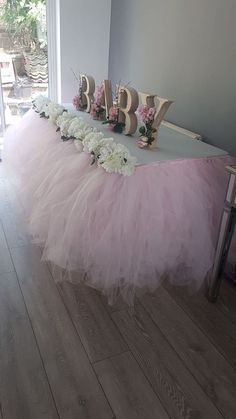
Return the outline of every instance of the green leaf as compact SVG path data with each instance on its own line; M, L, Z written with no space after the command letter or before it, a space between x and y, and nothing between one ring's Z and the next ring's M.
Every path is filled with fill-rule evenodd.
M146 134L146 130L144 126L141 126L139 129L139 131L141 135L145 135Z
M114 125L113 131L117 133L122 133L123 129L123 127L126 125L122 123L116 123L118 124Z
M91 163L91 165L95 164L96 160L95 156L93 156Z

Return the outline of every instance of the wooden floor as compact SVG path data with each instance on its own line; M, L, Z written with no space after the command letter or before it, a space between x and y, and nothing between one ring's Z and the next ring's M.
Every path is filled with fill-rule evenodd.
M202 293L191 297L183 290L175 290L166 285L153 294L148 294L138 300L132 312L122 302L111 308L96 291L83 286L75 286L65 282L57 287L48 265L40 262L41 251L29 243L22 209L14 190L5 175L2 163L0 169L0 419L159 419L174 418L203 419L236 419L236 290L225 281L218 304L210 304Z

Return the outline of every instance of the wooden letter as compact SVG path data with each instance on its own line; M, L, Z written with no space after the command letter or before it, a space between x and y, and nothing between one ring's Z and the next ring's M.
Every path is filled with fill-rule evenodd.
M80 74L81 85L82 91L82 104L84 107L86 112L90 112L91 104L94 100L95 84L94 78L92 76L88 76L83 74Z
M129 135L134 134L137 129L137 117L135 113L138 107L139 101L138 94L136 90L132 88L120 87L119 92L119 122L121 122L125 123L125 126L123 132L125 135Z

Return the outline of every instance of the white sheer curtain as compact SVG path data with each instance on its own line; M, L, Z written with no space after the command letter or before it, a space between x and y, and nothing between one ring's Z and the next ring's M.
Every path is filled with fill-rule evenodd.
M0 67L0 163L1 161L1 156L3 145L3 138L5 131L6 126L5 117L5 113L3 95L2 84L1 69Z
M1 71L1 67L0 69L0 118L1 126L0 133L0 137L2 137L5 131L6 126L5 117L4 102L3 97L2 80Z
M46 0L47 20L47 27L48 49L48 67L49 83L49 87L48 94L50 99L56 102L61 102L61 73L60 40L60 0Z

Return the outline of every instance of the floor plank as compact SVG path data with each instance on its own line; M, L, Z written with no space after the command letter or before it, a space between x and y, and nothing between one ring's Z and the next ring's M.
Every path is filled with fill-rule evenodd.
M203 419L222 419L222 416L216 408L211 402L185 366L181 361L176 353L167 341L141 305L136 305L135 310L133 315L127 311L116 312L112 316L126 340L131 351L148 378L154 389L171 418L180 419L194 418Z
M236 285L231 284L228 280L223 280L221 285L219 297L216 303L215 303L217 308L223 312L229 319L231 321L236 325Z
M4 233L1 223L0 224L0 275L14 271L14 268L11 259L7 244Z
M106 311L96 291L89 287L82 284L80 285L76 285L66 282L60 283L60 287L61 294L87 353L91 362L96 362L126 351L127 351L127 346L113 322L112 320Z
M27 234L26 231L26 225L24 217L20 218L21 217L17 216L12 212L9 212L1 218L3 226L4 231L6 235L8 243L10 248L14 247L23 246L29 243L29 239Z
M235 353L236 343L236 329L233 323L218 309L216 304L210 303L201 291L198 293L191 296L184 287L173 287L166 283L165 287L176 302L182 307L213 343L216 347L224 356L232 366L236 369L236 357Z
M132 356L129 352L125 353L97 363L94 366L99 379L114 411L116 419L152 419L156 418L165 419L169 418L151 387Z
M231 366L236 366L235 346L236 294L223 282L219 302L213 306L202 296L190 297L181 292L162 290L161 295L142 297L132 313L121 300L112 306L96 291L67 284L57 287L53 281L46 265L40 263L40 250L29 245L23 211L19 199L0 167L0 274L0 309L0 419L55 419L60 415L60 419L150 419L220 419L235 419L236 403L234 406L235 372ZM13 256L27 308L27 312L10 257L8 246ZM2 277L5 282L1 288Z
M19 200L14 190L9 181L3 178L4 179L0 179L0 219L2 223L4 231L6 235L9 247L15 247L25 245L29 243L29 238L26 232L27 230L25 217L23 209Z
M236 374L229 363L225 359L215 348L205 335L195 324L182 309L173 299L166 290L161 287L154 294L148 294L141 299L143 305L152 318L155 323L160 329L166 338L174 348L182 360L202 387L204 391L227 419L236 419L236 413L235 393L236 389Z
M0 275L0 370L0 396L2 412L4 419L58 419L58 415L52 397L47 379L32 330L15 274L12 273L4 275Z
M124 301L122 297L120 296L114 304L110 304L108 303L108 299L106 296L102 295L100 295L100 298L103 303L104 306L108 313L110 314L114 312L122 310L127 309L129 308L128 304Z
M80 340L66 310L56 286L48 270L46 264L40 263L40 250L32 246L26 247L12 248L12 254L14 263L21 284L22 290L31 319L35 334L40 350L50 384L61 419L110 419L114 416L106 399L94 372L89 362Z

